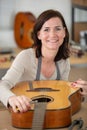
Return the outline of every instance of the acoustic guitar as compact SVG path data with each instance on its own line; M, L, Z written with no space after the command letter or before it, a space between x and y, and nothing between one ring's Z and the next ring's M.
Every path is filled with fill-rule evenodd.
M31 47L32 43L33 45L32 35L33 27L35 23L36 19L34 15L30 12L20 12L16 14L15 18L14 22L15 20L14 25L14 37L17 45L21 48L25 49Z
M78 88L73 88L71 87L71 83L66 81L61 81L54 80L50 81L27 81L19 83L13 88L10 90L17 95L25 95L30 98L32 99L32 103L31 108L29 111L22 113L18 112L18 113L11 111L12 120L12 124L14 127L21 128L32 128L32 123L35 130L39 130L40 124L44 126L41 127L50 129L53 128L59 128L66 127L70 125L72 121L72 115L79 111L81 107L81 96L79 92L80 89ZM36 113L35 111L36 108ZM37 127L38 125L38 129Z

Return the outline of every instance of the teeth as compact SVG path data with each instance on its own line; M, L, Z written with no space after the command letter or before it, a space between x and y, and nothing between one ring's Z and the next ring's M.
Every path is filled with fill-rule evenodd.
M55 41L48 41L50 42L54 42L52 43L57 42L57 40Z
M50 41L50 43L56 43L58 41Z

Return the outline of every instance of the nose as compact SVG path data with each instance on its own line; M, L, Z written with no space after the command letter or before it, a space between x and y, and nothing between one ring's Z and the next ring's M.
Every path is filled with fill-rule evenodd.
M51 30L50 33L50 37L52 37L56 36L56 31L55 30Z

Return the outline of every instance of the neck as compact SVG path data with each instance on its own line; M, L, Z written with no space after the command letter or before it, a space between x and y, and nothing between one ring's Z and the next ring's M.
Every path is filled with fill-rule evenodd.
M54 61L56 55L58 51L59 50L55 50L49 49L49 50L45 48L43 48L42 51L43 60L46 61L50 62L51 60L51 62Z
M42 57L42 65L43 63L47 65L51 65L54 64L54 58L46 58L48 57L44 58L46 57Z

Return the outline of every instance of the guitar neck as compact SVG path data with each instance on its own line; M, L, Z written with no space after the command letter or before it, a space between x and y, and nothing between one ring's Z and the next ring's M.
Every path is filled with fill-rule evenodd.
M32 130L43 130L44 119L46 110L47 102L36 102L35 104L35 108L34 113L32 125Z

